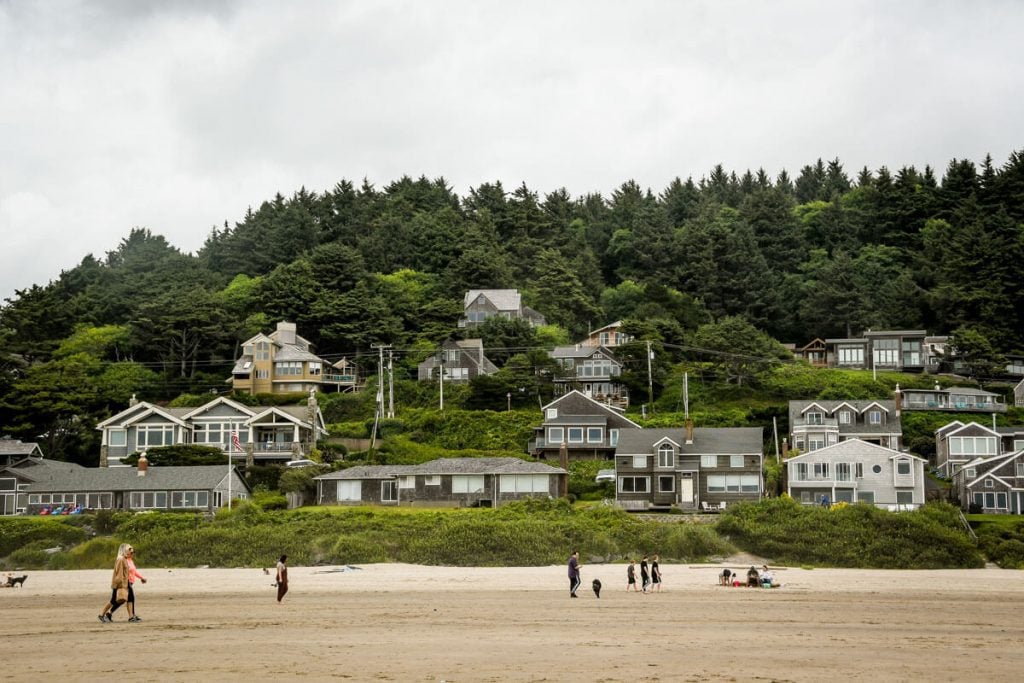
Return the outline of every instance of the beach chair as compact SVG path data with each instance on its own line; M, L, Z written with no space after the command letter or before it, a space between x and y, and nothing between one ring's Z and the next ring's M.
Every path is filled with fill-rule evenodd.
M719 511L724 511L726 508L727 504L725 501L721 501L718 508Z
M709 513L713 512L713 508L711 508L707 502L708 501L701 501L701 509L705 512Z
M50 515L51 513L51 509L49 506L45 507L44 507L39 510L38 514L42 516Z

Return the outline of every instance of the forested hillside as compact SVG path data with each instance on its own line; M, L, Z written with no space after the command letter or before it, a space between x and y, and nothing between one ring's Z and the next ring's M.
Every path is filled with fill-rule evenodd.
M722 364L721 381L739 380L752 364L786 357L776 341L804 343L814 337L856 334L868 328L923 328L934 334L952 334L959 350L983 369L998 366L1001 354L1023 351L1024 301L1024 152L1014 152L1002 166L953 159L939 178L932 168L846 172L839 160L809 164L798 173L730 172L718 165L699 181L676 179L658 192L627 181L608 196L504 187L498 182L482 184L459 197L444 179L402 178L380 188L343 181L322 194L301 189L288 197L278 195L231 224L213 228L199 253L183 254L160 236L137 227L104 257L89 255L55 281L22 289L0 309L0 429L19 438L43 441L48 455L82 458L94 448L96 420L124 407L133 392L149 400L168 400L182 393L224 392L239 342L279 320L291 320L326 359L355 356L367 372L376 372L373 344L392 344L402 378L442 340L455 335L466 289L513 287L553 325L538 331L511 323L489 325L483 332L493 360L522 374L492 391L504 398L506 386L523 386L547 360L541 348L575 339L590 329L621 318L638 340L656 345L655 375L663 377L672 363L706 359L709 350L740 352ZM625 348L628 372L646 373L646 350ZM627 378L645 395L647 376Z

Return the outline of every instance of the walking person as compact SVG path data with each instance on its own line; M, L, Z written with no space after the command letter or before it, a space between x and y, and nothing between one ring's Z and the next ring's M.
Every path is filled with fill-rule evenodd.
M648 558L645 554L642 559L640 565L642 589L642 592L646 593L650 582L649 567L648 562Z
M581 582L579 556L578 550L574 550L571 555L568 561L568 575L570 586L570 598L577 598L576 592L579 587Z
M660 593L662 578L659 563L659 556L654 554L651 566L651 579L654 587L653 590Z
M287 555L281 555L276 567L277 602L281 603L283 598L288 591L288 580Z
M627 571L627 586L626 590L627 592L632 588L634 592L638 591L636 580L635 560L631 558Z
M111 583L111 596L109 601L102 610L98 618L101 623L112 623L111 612L119 605L118 598L118 590L124 591L126 600L130 593L129 572L126 559L127 551L131 546L123 542L119 547L115 561Z
M145 585L146 579L138 570L134 561L134 547L130 545L126 548L124 558L128 573L128 595L126 603L129 615L128 621L133 623L140 622L141 618L136 615L135 610L135 605L134 584L137 578ZM115 603L109 611L108 617L119 608L120 604Z

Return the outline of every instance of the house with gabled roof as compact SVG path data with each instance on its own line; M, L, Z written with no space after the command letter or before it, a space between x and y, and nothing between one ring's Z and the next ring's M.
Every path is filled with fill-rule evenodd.
M625 430L640 429L639 425L625 416L622 410L611 406L575 390L571 390L541 408L543 423L534 429L534 435L526 448L531 456L542 460L559 462L563 446L568 461L588 459L612 460L621 434Z
M990 514L1024 514L1024 443L1019 449L994 456L976 458L964 464L953 474L953 487L957 494L963 511Z
M42 452L37 442L22 442L21 440L8 437L4 437L0 439L0 466L5 466L21 460L28 457L43 457Z
M579 344L583 346L600 347L611 349L633 341L633 337L622 330L623 322L619 320L589 332L587 338Z
M1024 407L1024 380L1022 380L1016 384L1013 391L1014 395L1014 400L1015 406L1020 407Z
M975 422L964 422L957 420L945 425L936 430L936 467L941 475L947 478L954 478L958 471L972 461L988 461L992 458L1024 449L1024 426L988 426Z
M419 381L437 380L442 373L444 381L467 382L481 375L491 375L499 370L484 354L483 339L476 338L461 340L447 340L442 343L439 353L429 357L418 365L417 376Z
M514 320L524 320L534 327L546 324L545 316L523 304L520 292L516 289L471 289L464 295L464 317L457 322L460 328L477 326L492 317L498 317Z
M913 510L925 503L925 459L913 455L854 438L786 459L787 492L793 499L806 505L841 502L852 503L865 503L893 510Z
M803 346L793 349L793 352L796 357L802 359L813 367L828 367L826 341L820 338L815 338Z
M624 410L628 407L629 399L628 389L621 380L622 365L612 350L602 346L590 346L582 344L555 347L549 354L555 360L558 368L553 377L553 386L555 395L562 395L572 390L576 390L595 400Z
M219 397L199 407L166 407L133 399L128 408L98 424L97 429L102 432L100 466L120 466L124 457L153 448L183 444L194 444L220 448L234 460L250 463L281 463L307 456L314 444L327 433L315 395L311 393L305 405L269 406L247 406L226 397ZM233 443L236 435L239 443Z
M247 498L252 490L233 466L148 466L141 461L138 467L88 468L76 464L32 458L0 470L0 478L13 477L19 481L19 498L25 503L19 507L27 515L37 514L44 509L72 506L87 510L153 510L211 512L227 502L229 489L232 499Z
M241 343L242 352L233 368L230 382L234 390L252 394L307 393L311 390L339 390L356 388L355 374L345 374L314 353L312 345L308 340L298 335L295 323L282 321L277 324L277 329L269 334L260 333Z
M621 507L632 510L663 509L676 508L684 510L713 509L717 510L738 502L759 500L763 494L763 429L758 427L724 428L696 428L688 424L685 428L633 429L621 431L615 454L616 502Z
M902 437L900 410L896 400L818 400L789 401L790 446L801 452L810 451L830 446L848 439L855 438L896 450L900 448Z
M568 473L564 469L517 458L443 458L418 465L357 466L316 477L318 504L363 504L458 507L493 507L501 503L528 498L553 498L562 495Z

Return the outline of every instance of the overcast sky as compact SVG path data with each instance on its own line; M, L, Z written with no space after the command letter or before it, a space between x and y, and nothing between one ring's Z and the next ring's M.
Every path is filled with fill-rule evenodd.
M981 161L988 152L1000 166L1012 150L1024 148L1024 2L763 2L482 2L405 2L29 1L0 0L0 299L57 277L91 252L100 259L136 226L147 227L187 253L199 249L212 226L240 220L248 207L304 187L321 193L343 178L382 186L403 175L445 177L461 196L470 187L498 179L510 189L525 181L533 191L610 192L628 178L659 192L676 176L700 178L717 162L737 172L763 167L774 176L782 167L794 175L808 162L839 157L852 176L862 166L934 165L939 175L952 157Z

